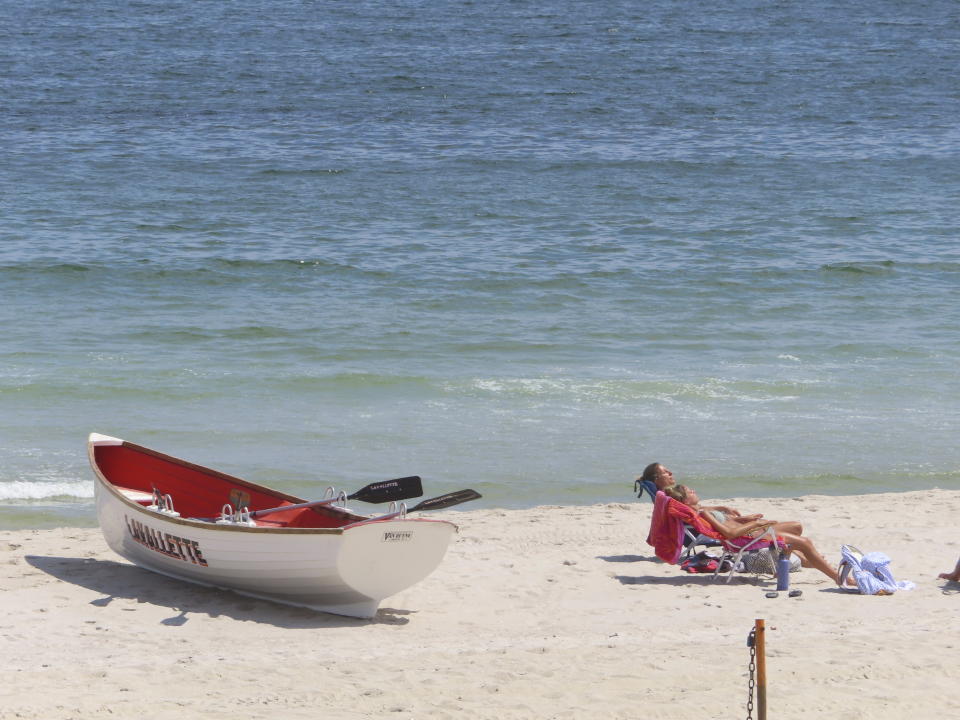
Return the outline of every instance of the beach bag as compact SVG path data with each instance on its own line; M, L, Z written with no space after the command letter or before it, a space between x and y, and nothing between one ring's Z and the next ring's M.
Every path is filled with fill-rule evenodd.
M768 575L777 576L775 561L768 547L754 552L750 553L746 553L742 559L743 571L759 575ZM790 573L797 572L801 569L801 563L799 557L790 554Z
M718 567L722 572L724 564L729 570L729 561L714 556L705 551L700 552L681 563L680 568L689 573L712 573L718 570Z
M841 588L869 595L890 595L899 590L909 590L915 588L915 583L908 581L896 581L889 568L891 559L882 552L872 552L864 553L854 546L844 545L840 548L842 557L838 570L839 584ZM856 583L856 589L847 586L846 581L849 576L853 577Z
M680 564L681 569L689 573L703 573L726 572L730 570L732 564L729 558L712 555L706 551L701 551Z

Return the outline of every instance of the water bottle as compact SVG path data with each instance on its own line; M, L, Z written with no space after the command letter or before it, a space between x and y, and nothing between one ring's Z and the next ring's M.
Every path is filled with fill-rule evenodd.
M789 555L784 552L781 552L777 561L777 591L785 591L789 589L789 577L791 564Z

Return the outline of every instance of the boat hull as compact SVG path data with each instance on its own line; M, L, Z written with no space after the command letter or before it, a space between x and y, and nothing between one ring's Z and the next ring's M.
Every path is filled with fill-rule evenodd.
M201 585L226 589L267 600L343 615L367 618L374 616L382 600L424 579L440 564L457 526L445 521L416 518L382 520L368 519L333 528L282 528L224 524L181 517L144 506L130 499L102 474L91 445L91 460L96 476L95 493L98 518L107 544L116 554L145 569Z

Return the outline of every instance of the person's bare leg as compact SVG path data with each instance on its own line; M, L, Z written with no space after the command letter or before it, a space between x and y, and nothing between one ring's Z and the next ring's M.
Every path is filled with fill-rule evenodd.
M773 527L775 532L778 534L788 533L794 535L802 535L803 531L803 528L801 523L797 521L785 521L776 523Z
M819 552L808 538L788 533L779 533L790 546L792 551L795 549L803 567L812 567L822 572L836 583L839 583L839 578L837 570L829 564L826 560ZM848 583L853 579L848 578Z

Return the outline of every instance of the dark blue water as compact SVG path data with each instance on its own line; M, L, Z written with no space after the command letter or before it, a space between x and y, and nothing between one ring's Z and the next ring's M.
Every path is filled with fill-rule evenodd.
M960 226L960 7L954 3L619 2L75 2L56 1L0 6L0 525L93 523L84 442L90 430L118 436L310 497L330 483L352 489L372 480L420 472L429 492L475 486L492 506L627 499L632 476L654 459L720 494L785 495L960 486L958 453Z

